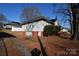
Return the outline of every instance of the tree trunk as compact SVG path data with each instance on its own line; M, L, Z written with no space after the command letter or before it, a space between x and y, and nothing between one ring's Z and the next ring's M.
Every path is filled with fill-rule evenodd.
M79 24L77 16L77 10L78 12L77 5L78 4L71 4L72 13L73 19L73 23L72 21L73 26L72 30L73 28L73 34L71 38L71 39L75 40L79 40Z

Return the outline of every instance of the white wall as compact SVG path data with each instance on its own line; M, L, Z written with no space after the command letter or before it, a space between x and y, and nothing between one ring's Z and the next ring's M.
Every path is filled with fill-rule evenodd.
M46 25L50 25L51 24L47 22L42 20L43 21L36 22L32 24L35 25L33 29L31 30L34 31L43 31L43 30Z
M12 28L12 26L10 25L7 25L2 27L6 28Z
M22 28L14 27L12 27L12 31L25 31L29 32L32 31L36 31L43 32L44 27L47 25L51 25L51 24L45 21L41 20L41 21L36 22L23 25L22 24ZM56 25L59 23L55 22L55 26Z
M59 25L57 20L56 22L55 20L54 24L55 26Z
M24 30L25 31L43 31L44 27L47 25L51 25L51 24L45 21L42 20L40 21L28 24L22 25L22 27Z
M67 29L63 29L59 32L65 32L69 34L70 34L70 31L69 33Z
M28 24L22 25L23 30L26 31L32 31L32 27L33 27L32 23Z
M64 32L68 32L68 30L67 29L63 29L60 31Z
M12 31L25 31L21 28L12 26Z
M26 32L25 35L30 36L32 36L32 32Z

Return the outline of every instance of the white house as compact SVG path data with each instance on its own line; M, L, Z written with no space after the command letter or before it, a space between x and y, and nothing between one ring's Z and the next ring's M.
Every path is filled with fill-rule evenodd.
M71 33L67 30L69 29L64 28L60 30L60 33L64 33L64 32L69 34Z
M41 37L43 36L43 30L46 25L51 25L51 24L54 24L56 26L58 25L58 22L56 21L56 19L48 20L44 18L38 18L38 19L35 19L31 21L28 21L28 22L22 23L22 25L19 26L19 24L16 23L16 25L15 26L12 26L12 31L24 31L26 36L27 35L27 36L33 36L33 37L36 37L37 35ZM17 26L16 26L17 25Z
M11 30L14 31L22 31L23 30L21 24L18 22L11 22L10 27L11 25Z
M11 29L12 27L12 25L8 24L4 24L3 27L5 29Z
M28 36L33 36L34 37L38 35L38 36L42 37L43 35L43 30L46 25L49 25L54 24L56 27L57 23L55 19L54 18L51 22L51 20L47 20L44 18L40 18L29 22L23 23L22 26L23 31L25 31L25 34Z

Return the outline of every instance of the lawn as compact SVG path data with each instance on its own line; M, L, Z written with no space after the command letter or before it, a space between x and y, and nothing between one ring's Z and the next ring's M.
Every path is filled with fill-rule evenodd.
M41 37L40 39L47 54L48 55L50 56L55 55L59 55L57 56L62 55L79 55L79 42L77 41L73 41L69 39L65 39L54 35L53 36L45 37ZM30 37L30 38L26 36L25 37L25 32L12 32L8 30L3 31L6 32L15 36L16 36L17 40L16 38L17 42L21 43L24 47L28 48L28 51L30 52L35 48L39 48L37 49L41 50L39 42L37 37L33 38L35 37Z
M1 33L2 32L11 33L13 32L9 29L2 29Z

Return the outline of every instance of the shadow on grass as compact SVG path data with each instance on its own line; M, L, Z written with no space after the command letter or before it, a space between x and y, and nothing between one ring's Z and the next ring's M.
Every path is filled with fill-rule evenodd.
M43 57L44 56L47 56L47 53L46 52L40 39L38 35L37 37L40 45L41 50L37 49L39 48L35 48L31 51L31 55L34 56L40 56L42 52Z
M4 32L0 32L0 38L4 38L11 37L16 37L12 35Z
M43 56L47 56L47 53L46 52L40 39L38 35L39 44L40 42L41 51L43 55Z
M54 35L65 39L71 39L68 37L64 37L57 34Z
M4 32L0 32L0 42L1 40L4 45L6 56L8 56L7 48L5 42L4 43L4 38L12 37L16 37L12 35Z

